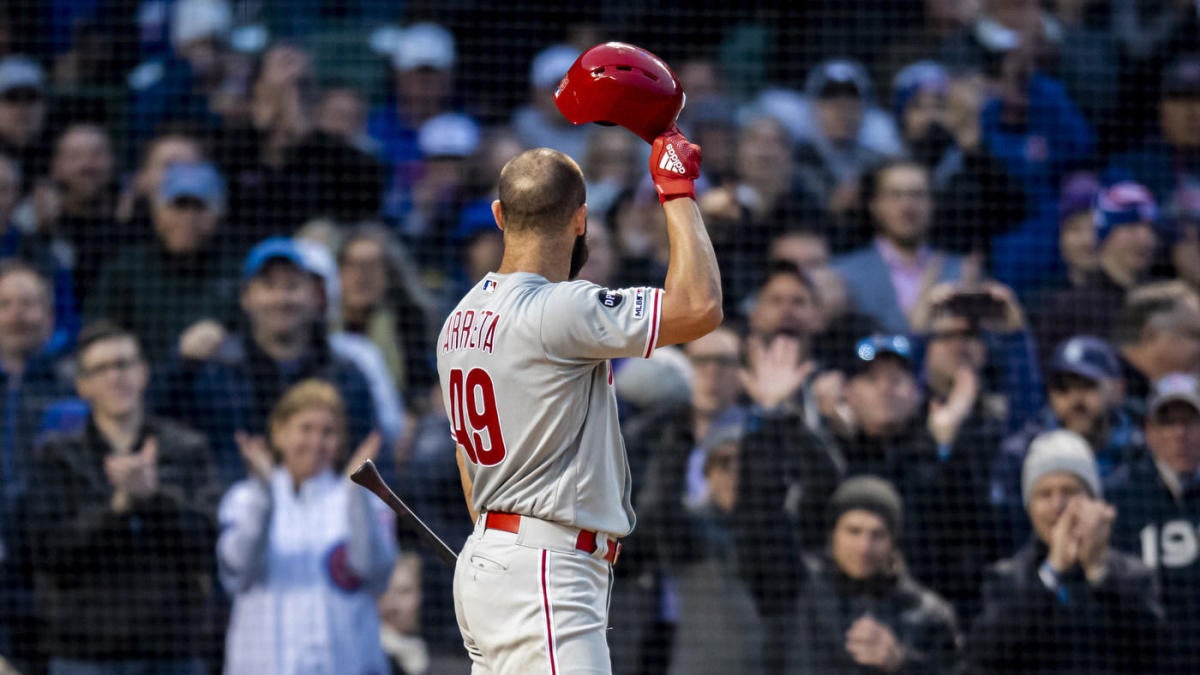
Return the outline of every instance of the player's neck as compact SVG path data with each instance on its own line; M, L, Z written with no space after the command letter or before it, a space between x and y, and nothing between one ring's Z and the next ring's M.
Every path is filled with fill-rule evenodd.
M551 282L567 281L570 265L570 246L564 247L557 242L539 238L514 238L510 235L505 241L505 252L497 272L503 274L522 272L540 275Z

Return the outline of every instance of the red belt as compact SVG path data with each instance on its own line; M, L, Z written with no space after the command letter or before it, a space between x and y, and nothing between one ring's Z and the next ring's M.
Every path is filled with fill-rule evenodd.
M485 518L485 528L514 533L518 533L522 516L518 514L499 512L487 512ZM588 530L580 530L575 543L576 548L590 555L595 552L597 548L596 533ZM605 560L611 564L615 564L619 556L622 546L618 541L609 538L607 551L604 556Z

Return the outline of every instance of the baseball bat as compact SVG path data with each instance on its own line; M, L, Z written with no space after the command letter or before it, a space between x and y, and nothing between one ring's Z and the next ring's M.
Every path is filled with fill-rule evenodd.
M434 553L450 567L456 566L457 556L454 551L415 514L389 487L372 461L368 459L350 475L350 479L355 483L371 491L393 510L403 524L411 531Z

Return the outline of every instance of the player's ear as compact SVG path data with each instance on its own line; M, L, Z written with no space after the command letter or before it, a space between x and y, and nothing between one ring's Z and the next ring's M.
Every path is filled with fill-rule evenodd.
M491 209L497 227L502 231L504 230L503 218L502 213L501 201L497 199L492 202Z
M572 224L574 235L579 236L586 234L587 224L587 204L583 203L576 211L572 219Z

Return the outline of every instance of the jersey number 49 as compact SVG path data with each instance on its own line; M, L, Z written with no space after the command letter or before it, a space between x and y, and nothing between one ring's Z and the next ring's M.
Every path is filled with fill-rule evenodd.
M461 369L451 369L449 380L450 417L456 442L461 445L471 462L484 466L498 465L506 457L506 450L500 427L493 384L490 375L479 367L465 372Z

